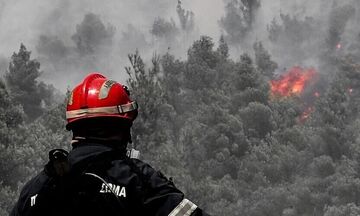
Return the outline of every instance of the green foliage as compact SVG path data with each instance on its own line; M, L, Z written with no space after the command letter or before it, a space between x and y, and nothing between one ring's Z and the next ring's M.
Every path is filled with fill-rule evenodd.
M348 203L357 203L359 187L357 162L360 158L359 137L360 126L358 118L359 96L359 78L358 65L349 60L339 61L338 74L332 85L315 104L315 111L305 123L298 120L304 109L304 103L298 97L280 98L270 98L268 81L277 65L260 42L255 44L255 63L249 55L243 54L236 63L228 58L228 48L223 36L216 51L211 38L202 37L189 48L187 60L178 60L168 53L160 58L159 65L155 64L146 72L143 62L138 68L140 72L131 85L138 98L157 96L159 105L148 104L154 110L149 114L157 117L142 118L134 126L147 146L146 158L156 162L157 166L174 177L176 184L192 199L211 213L221 215L305 215L344 214L339 212L356 212L357 207ZM162 155L158 152L171 154L173 158ZM152 134L144 135L150 130Z
M147 152L146 157L155 167L159 166L161 160L168 160L169 164L178 163L175 158L167 158L171 157L168 153L158 154L160 152L177 152L176 146L171 146L172 137L174 132L168 127L167 122L173 121L174 115L173 107L164 101L164 94L160 85L159 77L160 69L160 58L155 55L152 60L152 68L148 70L145 69L145 65L137 51L135 54L130 54L129 58L131 66L126 68L129 78L127 82L131 90L132 97L135 98L139 105L139 115L133 127L133 138L134 146L139 148L142 152Z
M257 12L260 7L260 0L232 0L225 6L225 16L221 18L220 23L221 28L225 31L228 39L232 44L240 44L243 40L252 29L252 27L255 21L255 17Z
M7 216L11 210L12 206L16 203L13 201L15 201L17 197L15 196L17 195L10 187L6 186L5 187L1 181L0 184L0 216Z
M245 108L240 110L240 114L242 122L244 123L244 128L246 128L246 133L248 136L261 138L265 138L266 135L271 132L274 126L270 108L262 104L256 102L252 102Z
M234 80L235 88L240 91L243 91L248 88L255 88L260 85L261 78L259 73L255 68L253 64L253 60L251 59L249 55L245 54L241 56L240 57L240 62L237 63L236 73L233 78Z
M273 46L273 53L279 53L280 63L285 65L302 63L307 60L314 58L318 58L319 48L319 44L324 43L316 39L323 38L323 32L320 30L323 26L316 20L312 17L308 16L304 17L293 15L285 14L280 11L280 15L279 19L274 18L271 23L267 27L268 37Z
M212 87L214 84L214 77L216 76L216 72L214 69L216 65L217 61L217 57L214 50L213 51L214 44L212 41L212 39L206 36L202 36L199 40L194 42L192 46L188 51L188 60L186 65L186 69L184 72L184 80L186 87L192 90L198 90Z
M327 206L326 209L324 216L355 216L360 214L360 207L353 203L348 203L347 205L335 206Z
M307 17L303 20L296 17L292 17L287 14L280 13L281 24L277 23L275 18L268 27L269 39L273 42L280 42L284 44L291 45L295 45L293 44L299 45L311 39L314 35L316 33L315 28L315 20L311 17Z
M220 55L221 56L226 59L227 58L229 57L229 48L225 40L223 35L221 35L219 42L219 46L217 50L217 51Z
M154 36L152 40L151 44L156 46L158 50L166 52L166 50L174 49L177 50L182 50L187 47L184 47L184 42L187 42L190 38L190 37L194 36L195 31L195 18L194 20L195 14L190 10L186 10L183 6L181 1L179 0L176 7L176 12L178 20L177 25L173 18L168 19L160 16L156 17L152 24L150 29L150 33ZM129 43L126 40L125 43Z
M178 17L179 18L182 30L184 30L188 32L192 31L194 28L194 13L191 11L187 11L182 7L181 2L182 1L178 1L177 7L176 9Z
M261 42L255 42L253 46L255 53L255 62L258 68L258 69L262 74L270 79L274 78L273 77L274 72L277 68L278 67L277 63L271 60L270 55L268 52L263 46Z
M174 21L172 20L169 22L162 18L158 17L159 18L156 18L152 26L152 28L150 31L150 33L159 38L165 38L166 40L170 40L174 38L178 32L179 31L176 26Z
M115 29L112 25L105 26L100 19L98 15L91 13L87 13L84 17L82 23L76 26L76 33L71 37L75 44L76 44L77 50L81 55L93 54L101 48L110 45L112 41L113 37L115 33Z
M13 186L17 184L12 180L19 174L16 168L18 166L18 162L16 162L17 157L15 144L18 144L22 138L17 136L17 132L19 128L19 126L23 124L24 116L25 116L21 105L16 105L13 99L9 93L3 81L0 80L0 136L0 161L8 161L8 163L2 163L0 166L0 172L2 175L0 181L6 185L10 184Z
M331 87L324 90L313 106L314 111L306 121L299 121L306 105L299 96L279 98L271 96L268 82L276 68L276 64L260 42L254 43L255 59L245 52L236 62L229 58L228 47L223 36L219 44L216 48L211 38L204 36L190 46L186 60L178 59L169 53L162 56L155 55L148 67L137 52L129 55L130 67L126 68L131 95L139 104L139 115L133 126L133 146L142 150L143 159L173 178L176 185L193 201L213 215L285 216L336 215L359 215L360 185L359 177L360 147L360 65L351 58L340 59L333 64L336 68L334 77L329 78ZM8 163L0 165L0 214L7 214L17 195L17 188L42 168L47 159L47 151L56 147L68 148L70 134L64 130L65 120L65 102L45 111L36 121L24 122L23 104L15 102L17 94L13 87L0 83L0 159ZM288 37L289 41L304 35L294 35L292 25L310 29L312 25L308 19L303 21L283 15L278 37ZM23 47L20 53L15 55L13 62L31 61L29 52ZM35 79L41 74L35 72L32 81L33 89L43 88ZM299 44L307 39L299 38ZM44 102L46 97L40 97Z
M282 26L279 24L278 23L276 19L274 17L273 19L269 25L268 24L267 28L269 35L269 40L273 42L277 42L278 39L282 31Z
M54 93L57 91L51 86L37 80L41 75L39 62L30 58L30 52L21 44L19 52L13 54L10 62L9 69L4 77L6 82L0 78L0 160L4 162L0 166L0 173L2 174L0 178L0 215L7 215L18 197L18 189L29 179L42 169L47 160L49 150L57 147L66 148L69 144L70 134L65 132L64 128L65 118L64 104L53 106L63 96Z
M332 10L330 14L329 25L328 36L326 39L326 44L329 51L334 51L336 48L337 44L341 41L341 37L345 30L346 25L349 20L352 16L354 16L356 9L351 5L345 5L341 7L337 7Z
M36 60L30 58L31 52L27 50L25 46L21 44L19 52L12 55L8 70L5 75L6 84L13 98L13 102L22 106L30 122L38 117L44 112L45 108L51 106L53 102L53 96L54 88L50 85L38 81L39 76L41 75L40 68L40 63Z

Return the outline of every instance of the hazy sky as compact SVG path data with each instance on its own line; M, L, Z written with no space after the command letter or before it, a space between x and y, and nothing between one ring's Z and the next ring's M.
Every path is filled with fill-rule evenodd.
M148 61L154 52L159 52L160 46L155 42L150 33L151 26L158 16L168 21L172 19L179 25L176 13L177 0L107 0L103 1L93 0L79 0L75 1L65 0L36 0L32 1L26 0L14 0L10 1L0 0L0 25L1 29L0 38L0 62L1 74L6 70L6 62L14 51L18 51L21 42L32 52L32 57L40 61L43 72L42 79L53 84L58 88L62 90L79 82L86 73L97 70L118 80L124 82L127 76L122 68L127 65L127 54L138 48L144 59ZM325 22L321 26L327 27L328 13L334 5L354 2L354 0L335 1L321 0L262 0L256 25L248 41L248 46L244 46L232 53L232 58L238 58L239 54L252 47L252 43L257 40L261 40L274 56L274 58L282 64L282 50L268 43L267 26L275 16L279 19L280 12L287 13L302 19L306 16L313 16L320 22ZM193 40L198 39L200 35L209 35L217 42L222 31L219 26L219 20L224 14L224 7L229 0L182 0L182 7L195 13L195 33L185 41L178 41L178 45L169 45L172 53L181 58L186 57L186 51ZM76 31L76 26L80 24L88 13L96 14L106 26L110 25L115 28L115 32L110 49L104 50L91 57L81 58L73 54L76 46L71 38ZM57 39L63 43L69 54L61 60L48 59L48 56L38 52L39 40L41 35ZM136 37L129 41L123 37L124 33L128 32L132 29ZM296 53L284 53L285 56L297 56Z
M128 24L131 24L145 34L149 34L150 29L153 22L156 17L161 17L168 20L172 17L176 22L176 10L177 0L120 0L108 0L104 1L92 0L79 0L75 1L65 0L37 0L33 1L25 0L17 0L9 1L1 0L0 7L0 25L1 29L0 40L0 57L9 59L12 53L18 50L20 43L24 43L27 48L33 52L32 57L39 59L36 50L40 35L46 35L55 36L63 41L66 46L75 46L70 37L74 34L77 24L81 23L86 13L93 13L98 15L105 24L109 23L117 29L114 38L114 42L118 43L124 30L125 32ZM215 38L219 37L220 32L217 21L222 16L223 12L224 4L222 0L213 0L209 1L199 0L183 0L182 4L185 9L190 9L195 13L197 29L201 35L208 35ZM44 73L43 78L48 81L52 82L56 87L63 89L68 85L75 83L71 81L67 83L64 79L53 83L52 78L56 79L62 76L52 76L47 73L54 73L46 70L53 70L47 66L47 62L41 62ZM120 77L118 72L116 78L122 80L126 80L126 75ZM100 71L106 74L113 74L115 71ZM124 62L120 62L120 69L124 66ZM133 50L138 48L135 43ZM126 53L122 56L126 58ZM80 77L73 76L79 79Z
M0 35L1 40L8 42L0 44L1 52L5 54L18 48L19 41L28 44L29 48L33 48L39 35L45 33L59 34L62 36L74 34L76 24L80 23L85 14L91 12L99 15L104 22L108 22L115 26L118 32L128 24L132 24L138 27L145 28L150 28L154 18L159 16L167 18L176 17L176 10L177 0L169 1L171 0L109 0L102 1L94 0L79 0L75 1L63 0L37 0L33 1L25 0L18 0L8 1L2 0L0 4L0 24L2 31ZM202 33L212 36L217 36L219 32L217 21L223 13L223 9L224 5L222 0L213 0L209 1L201 0L182 0L183 6L188 9L191 9L196 15L196 20L199 28Z

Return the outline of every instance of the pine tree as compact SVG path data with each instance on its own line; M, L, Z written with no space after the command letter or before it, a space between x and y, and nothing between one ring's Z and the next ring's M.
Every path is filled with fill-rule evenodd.
M84 17L83 21L80 24L76 26L76 33L70 38L75 42L78 52L82 55L94 54L96 52L102 47L110 45L112 42L113 37L115 33L115 28L111 25L105 26L98 15L91 13L87 13Z
M30 59L31 52L27 50L25 46L21 44L19 52L12 55L8 70L5 75L5 80L11 94L15 103L22 105L27 116L30 121L34 120L38 117L43 113L44 109L42 105L42 100L45 99L44 94L47 90L39 87L47 87L37 80L41 76L40 67L40 63L34 59Z
M359 215L360 213L360 207L354 203L349 203L339 206L328 206L326 207L324 216L347 216L351 215L352 216Z
M181 27L181 29L187 32L189 32L193 30L194 28L194 13L191 11L187 11L182 7L181 2L180 0L178 2L178 4L176 9L178 17L180 21Z
M139 114L132 128L133 139L134 145L142 151L146 152L145 156L146 160L156 167L162 167L165 171L171 168L164 166L163 160L167 160L171 163L177 163L175 158L170 158L175 155L177 151L172 143L173 137L173 132L169 123L173 121L172 117L174 110L165 100L164 94L159 77L160 69L160 57L155 54L152 60L152 67L147 70L143 61L138 52L134 54L130 54L129 58L131 66L126 68L129 78L127 82L131 91L131 97L139 103ZM170 154L166 153L159 154L160 151L170 151L174 151Z
M206 36L202 36L199 40L195 41L191 47L188 51L188 60L186 65L186 69L184 73L184 81L187 88L194 90L198 90L206 88L209 88L213 86L215 82L215 72L214 67L215 68L218 60L215 51L213 50L214 44L211 38Z
M330 12L329 27L328 34L326 40L325 40L328 51L330 52L335 50L337 45L341 42L341 39L346 27L347 23L350 19L355 13L355 8L351 5L345 5L341 7L336 7Z
M270 41L274 43L277 42L278 39L280 35L283 30L282 31L282 26L278 24L276 18L273 18L273 20L271 22L267 27L267 32L268 30L269 35L268 37Z
M153 23L152 28L150 31L150 33L156 37L165 39L168 41L172 41L178 33L179 31L174 21L172 19L170 22L165 20L165 19L159 17L155 19Z
M1 163L0 166L0 215L8 215L10 210L16 199L17 182L21 179L22 171L20 168L22 161L20 158L19 147L23 138L19 128L23 125L23 121L25 116L21 105L16 105L8 91L3 80L0 78L0 150L0 160L7 163Z
M271 60L271 57L269 53L263 46L262 42L255 42L253 46L255 53L255 62L259 71L265 76L269 79L272 79L273 77L274 72L277 67L277 63Z
M224 38L224 34L223 36L222 34L219 40L219 45L217 51L220 55L221 57L225 58L225 59L229 57L229 48Z
M16 162L16 156L15 152L16 148L15 144L18 144L22 137L16 135L19 126L23 124L24 114L21 105L16 105L10 95L5 86L3 81L0 79L0 109L1 113L0 118L0 146L1 150L0 157L2 161L8 161L8 163L0 165L0 172L2 175L0 181L6 184L15 183L12 179L18 174L16 169L18 162Z
M220 22L220 26L224 29L229 40L233 44L238 44L242 42L247 35L252 29L258 9L260 8L260 0L232 0L226 5L225 12L225 16L221 18Z

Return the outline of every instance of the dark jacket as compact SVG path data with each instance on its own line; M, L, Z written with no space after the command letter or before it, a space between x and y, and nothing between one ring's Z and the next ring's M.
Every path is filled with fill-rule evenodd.
M125 156L125 153L116 150L108 146L97 144L84 143L80 144L69 153L68 160L70 167L70 172L64 177L57 177L53 175L46 168L39 174L27 183L22 190L19 200L11 212L11 216L36 215L141 215L167 215L178 216L187 215L196 216L207 215L193 203L185 198L183 193L175 187L173 183L165 177L162 173L155 170L147 164L137 159L131 159Z

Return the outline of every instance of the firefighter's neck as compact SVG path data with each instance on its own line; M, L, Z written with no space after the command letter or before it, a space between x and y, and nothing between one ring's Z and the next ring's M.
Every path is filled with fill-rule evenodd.
M79 144L82 143L94 143L103 144L109 146L127 146L128 140L126 139L122 136L118 136L114 135L115 136L100 137L102 136L88 136L84 137L80 136L74 136L71 142L71 143L74 147Z

